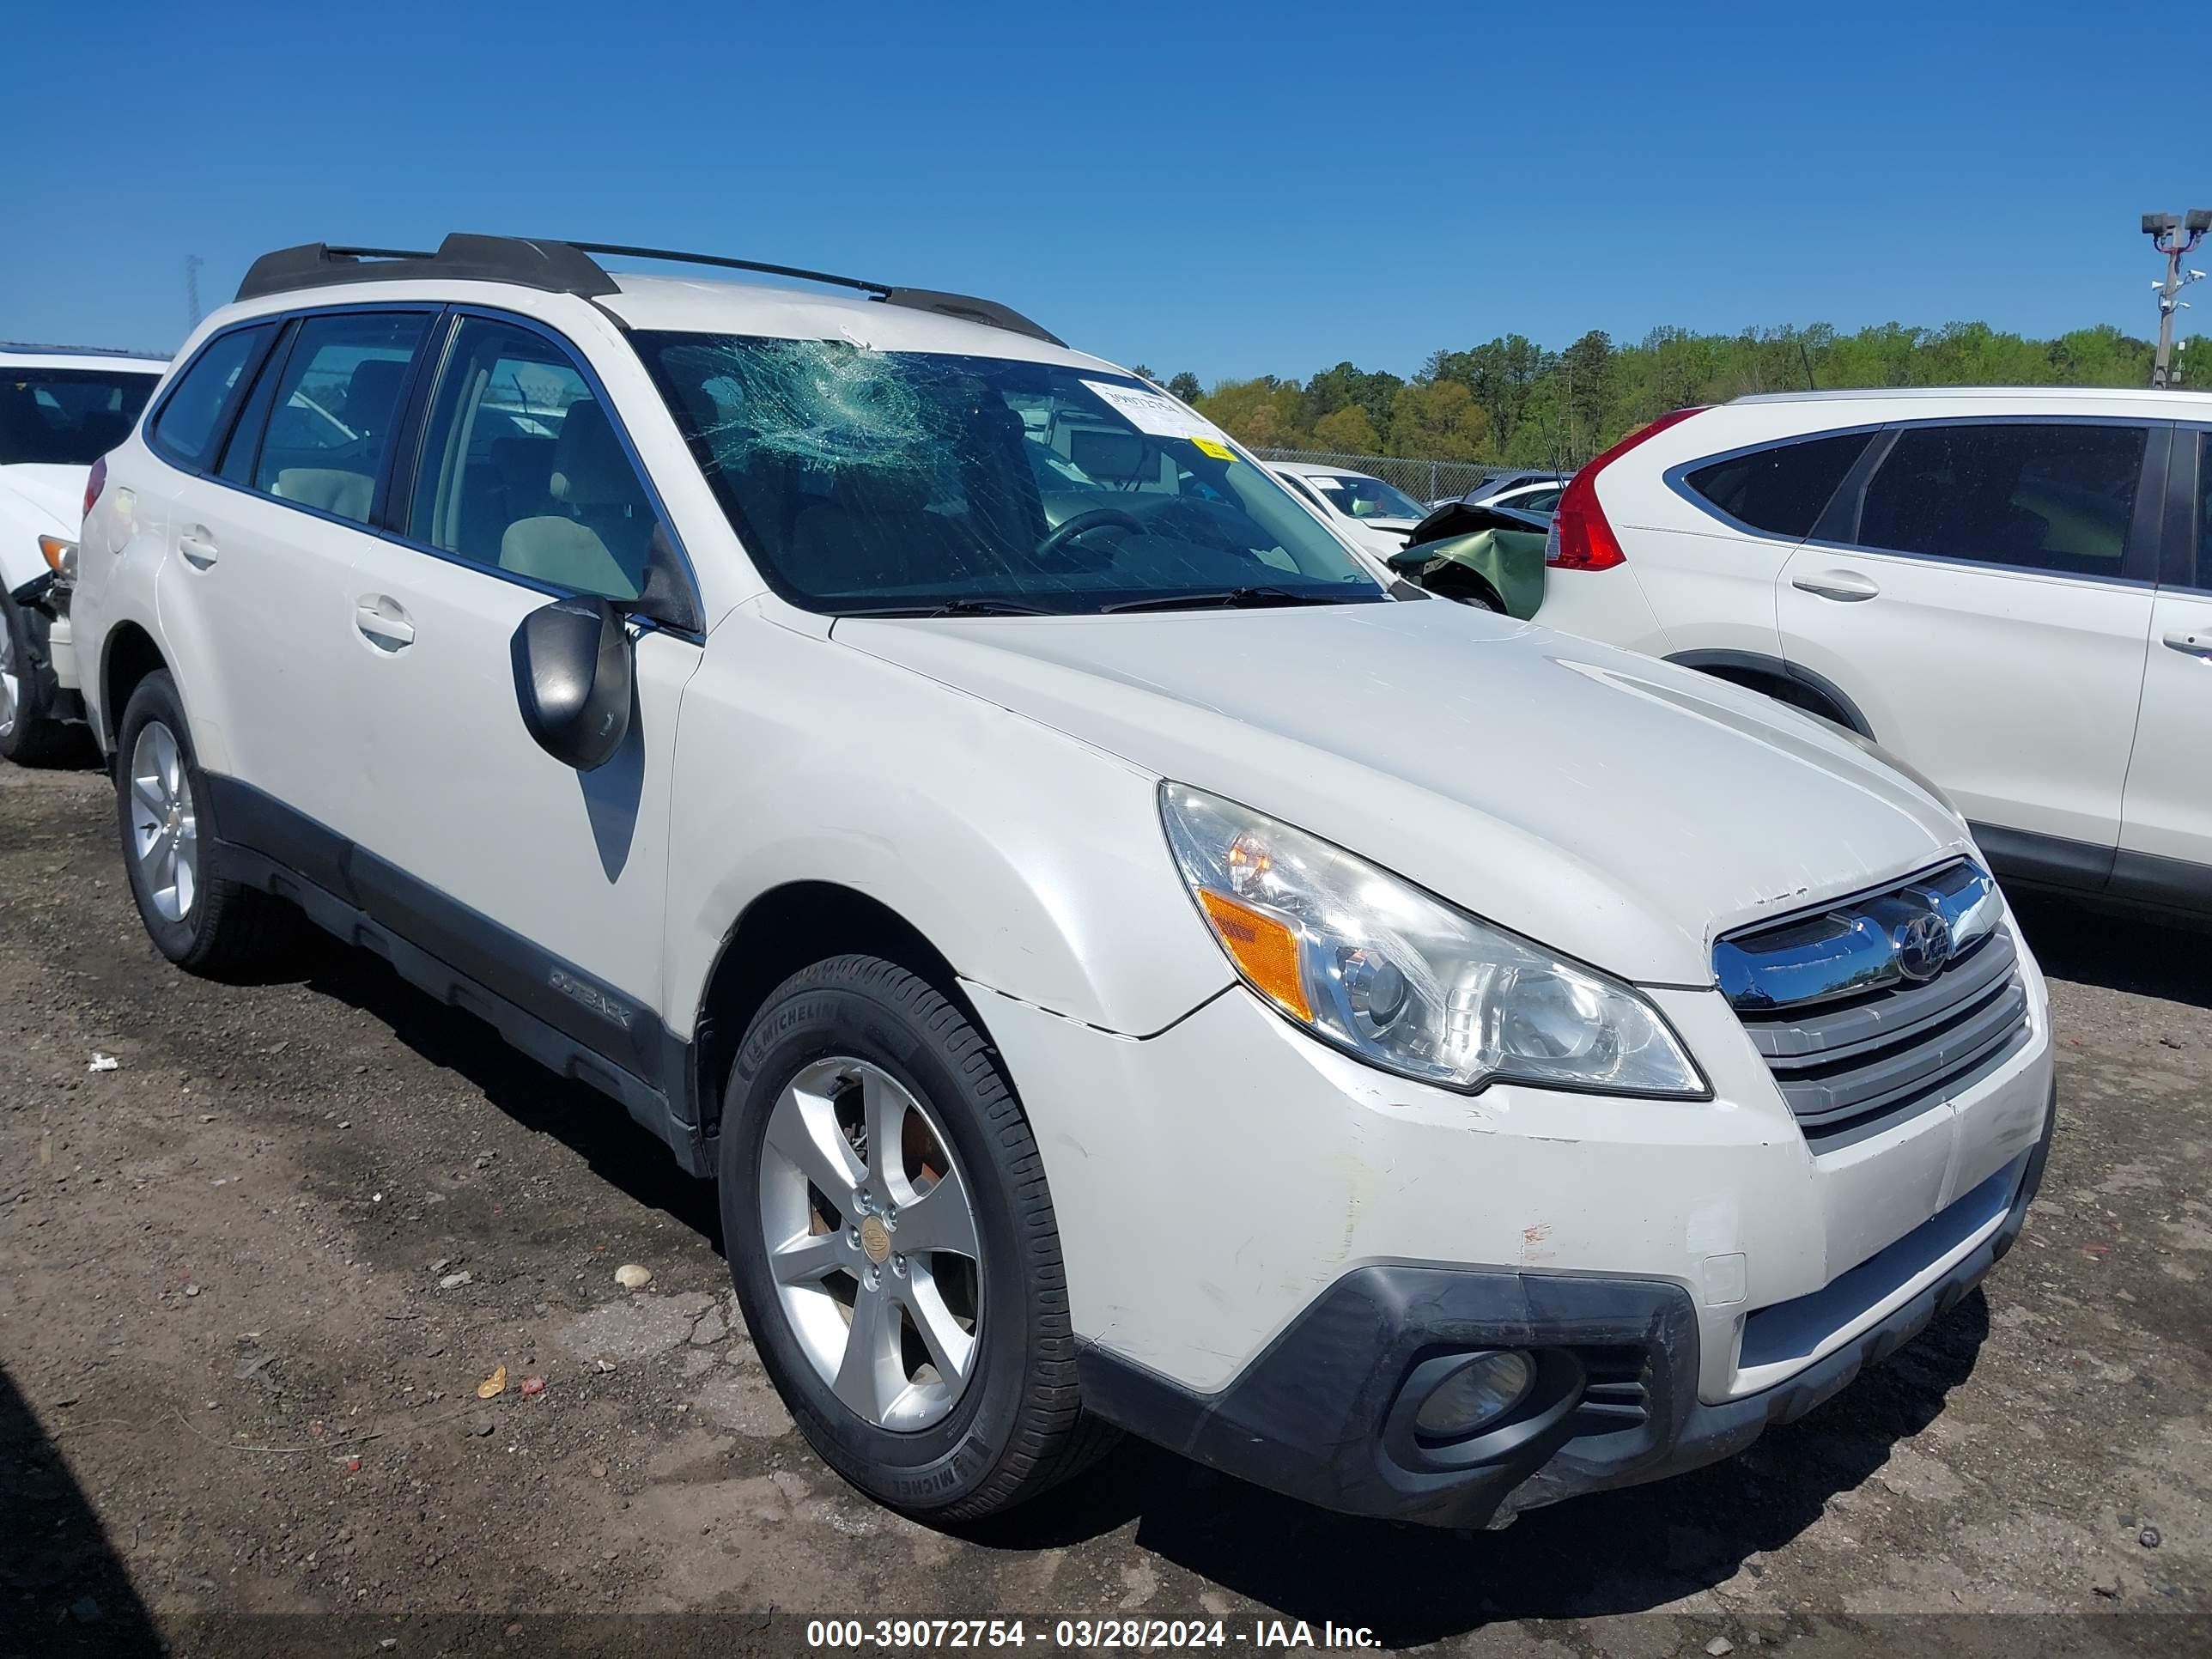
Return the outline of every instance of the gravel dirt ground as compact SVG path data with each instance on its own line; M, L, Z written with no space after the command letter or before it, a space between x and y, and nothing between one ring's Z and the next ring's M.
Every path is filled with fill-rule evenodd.
M853 1495L794 1434L734 1315L712 1200L614 1106L510 1054L482 1024L416 995L366 956L317 949L294 979L240 989L188 979L158 959L140 930L120 872L105 778L0 767L0 1658L58 1654L804 1652L806 1618L1025 1617L1033 1647L1057 1617L1224 1620L1228 1647L1259 1645L1271 1619L1365 1628L1377 1644L1474 1653L2212 1653L2212 994L2204 939L2040 902L2022 914L2052 978L2062 1045L2060 1128L2047 1182L2021 1244L1951 1316L1837 1400L1735 1461L1666 1484L1571 1502L1473 1537L1358 1522L1300 1507L1131 1443L1046 1505L956 1537L911 1524ZM617 1286L623 1263L651 1269L645 1290Z

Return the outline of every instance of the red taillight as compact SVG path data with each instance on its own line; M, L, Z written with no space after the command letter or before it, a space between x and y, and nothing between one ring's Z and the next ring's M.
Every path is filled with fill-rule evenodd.
M91 467L83 499L82 515L88 517L104 489L108 473L104 455L94 462Z
M1700 406L1675 410L1631 433L1584 465L1569 483L1555 510L1546 551L1546 564L1555 568L1595 571L1611 568L1625 562L1625 554L1600 505L1595 489L1597 476L1607 466L1639 445L1700 410Z

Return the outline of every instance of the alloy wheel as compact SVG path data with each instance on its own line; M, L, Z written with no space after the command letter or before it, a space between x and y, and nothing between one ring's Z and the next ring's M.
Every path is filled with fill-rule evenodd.
M979 1231L967 1186L941 1127L914 1092L880 1068L854 1057L830 1057L809 1063L785 1086L769 1118L759 1172L759 1212L768 1265L783 1315L809 1361L842 1402L870 1425L902 1432L924 1429L945 1418L962 1395L976 1367L981 1292Z
M8 625L4 614L0 614L0 739L12 735L18 717L21 702L12 630Z
M191 914L198 891L196 807L181 749L171 729L157 720L142 726L132 749L129 769L131 848L150 905L166 921L182 921Z

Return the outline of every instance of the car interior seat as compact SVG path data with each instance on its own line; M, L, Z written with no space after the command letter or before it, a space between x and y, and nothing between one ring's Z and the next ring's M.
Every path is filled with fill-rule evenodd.
M552 510L512 522L501 538L500 568L560 586L617 598L635 598L641 592L656 518L606 414L596 399L584 398L571 405L562 422L547 485Z

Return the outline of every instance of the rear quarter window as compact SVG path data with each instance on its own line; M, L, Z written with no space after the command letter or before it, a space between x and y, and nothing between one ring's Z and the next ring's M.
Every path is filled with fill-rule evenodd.
M214 449L241 393L246 374L278 325L274 322L233 330L210 341L180 374L174 388L164 399L149 435L155 451L182 467L198 470L212 459Z
M1730 518L1759 531L1798 540L1808 537L1841 483L1875 434L1866 431L1792 441L1725 459L1687 472L1683 480L1692 492Z

